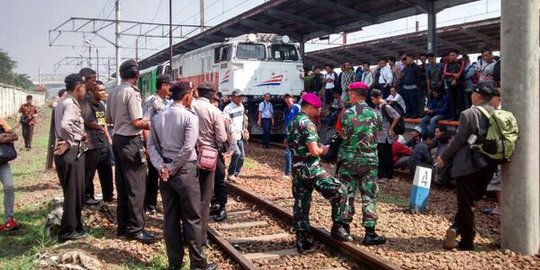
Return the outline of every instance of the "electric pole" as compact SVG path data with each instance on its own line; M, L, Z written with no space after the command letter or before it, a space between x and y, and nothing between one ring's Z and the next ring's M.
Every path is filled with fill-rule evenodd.
M121 55L120 42L120 4L119 0L116 0L115 5L115 21L116 21L115 33L116 61L116 81L117 85L120 85L120 75L119 70L121 59L120 53Z
M200 0L200 29L201 33L205 31L205 19L204 10L205 12L204 0Z
M172 62L173 55L172 38L173 40L172 31L172 0L169 0L169 72L172 79L173 75Z

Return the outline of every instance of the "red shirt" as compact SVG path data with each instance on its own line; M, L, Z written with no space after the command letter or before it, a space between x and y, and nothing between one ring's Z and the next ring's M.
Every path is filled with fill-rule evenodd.
M398 161L401 156L408 156L412 155L412 149L402 144L396 140L394 140L394 142L392 144L392 154L393 164L394 164Z

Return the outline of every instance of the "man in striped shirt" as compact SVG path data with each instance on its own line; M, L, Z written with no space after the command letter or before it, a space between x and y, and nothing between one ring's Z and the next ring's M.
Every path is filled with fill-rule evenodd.
M243 122L245 109L242 103L243 96L241 90L234 90L232 93L232 102L227 105L224 109L224 113L230 116L233 122L235 129L234 136L237 142L236 148L231 159L231 162L228 169L228 180L232 181L236 181L244 162L245 153L244 149L244 145L242 140Z

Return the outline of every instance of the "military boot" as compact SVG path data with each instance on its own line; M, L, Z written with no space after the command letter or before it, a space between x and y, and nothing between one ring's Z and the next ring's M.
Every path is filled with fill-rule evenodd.
M220 204L212 204L210 208L210 214L208 215L212 216L215 216L219 214L221 208Z
M334 223L331 230L331 236L336 239L340 241L348 242L353 241L353 239L344 227L344 225L339 223Z
M313 244L312 241L309 240L307 236L307 232L302 231L296 233L297 238L296 243L296 247L298 252L301 253L307 252L313 248Z
M345 229L348 234L350 234L350 224L343 224L343 228Z
M381 245L386 243L386 237L382 236L380 236L375 232L375 228L373 227L366 227L366 233L363 241L363 245Z

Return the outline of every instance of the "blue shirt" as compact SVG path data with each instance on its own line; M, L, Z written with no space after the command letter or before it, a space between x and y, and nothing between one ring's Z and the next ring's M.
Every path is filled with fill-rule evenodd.
M299 113L300 109L300 105L298 104L293 104L291 107L286 110L284 115L285 123L286 128L289 124L296 116Z
M264 101L259 104L259 112L263 113L262 114L262 118L272 118L274 113L272 104L273 103Z

